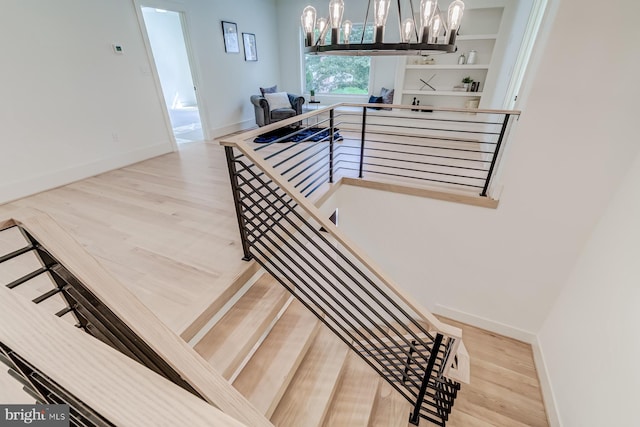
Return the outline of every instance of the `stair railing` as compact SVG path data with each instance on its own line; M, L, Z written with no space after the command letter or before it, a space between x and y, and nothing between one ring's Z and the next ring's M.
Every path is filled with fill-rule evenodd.
M343 138L338 132L335 106L320 112L310 113L255 131L224 139L221 143L225 149L245 260L254 259L413 405L410 422L417 425L421 417L444 427L460 386L458 380L468 381L468 360L464 355L461 331L443 323L404 292L362 251L349 241L345 235L314 206L310 198L335 182L339 150L336 146ZM277 129L315 116L318 120L311 126L292 133L306 131L306 136L296 142L283 142L289 137L277 138L258 146L252 142L254 137ZM329 124L325 129L317 127L323 122Z
M23 288L34 285L34 281L44 278L50 285L30 302L37 312L43 312L50 299L61 297L66 306L54 313L42 313L73 332L74 327L59 318L71 318L77 329L84 331L86 336L106 344L139 364L142 369L153 371L198 398L218 408L228 415L248 425L268 427L272 425L266 418L183 340L163 323L127 289L115 279L50 217L36 210L24 209L15 213L12 219L0 221L0 277L4 282L0 284L3 296L0 300L3 306ZM16 324L25 321L22 316L14 316L12 321L0 325L0 342L5 361L29 383L33 370L20 369L20 359L27 368L35 357L32 351L21 350L16 342L10 340ZM30 332L36 340L43 338L43 331L33 327ZM39 385L32 384L28 391L37 392ZM44 402L51 403L46 392L46 396L40 395ZM52 374L48 369L42 369L44 376ZM40 369L44 362L33 365Z
M15 395L14 402L21 402L15 417L3 413L1 417L20 419L20 410L37 413L39 418L32 415L31 421L49 421L52 414L59 421L68 421L68 425L90 427L165 425L216 426L240 427L244 425L206 402L88 334L78 333L73 326L43 310L22 295L0 286L0 366L6 365L7 372L22 385L26 394Z

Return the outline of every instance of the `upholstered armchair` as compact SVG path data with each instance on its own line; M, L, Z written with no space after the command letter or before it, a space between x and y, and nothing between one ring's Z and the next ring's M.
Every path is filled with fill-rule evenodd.
M304 97L288 93L280 92L282 93L265 93L265 96L258 95L254 95L249 98L254 106L256 123L260 127L265 126L274 122L302 114L302 107L305 101ZM280 94L285 94L288 99L288 106L285 97ZM268 98L271 99L274 105L270 105ZM275 99L279 94L281 99Z

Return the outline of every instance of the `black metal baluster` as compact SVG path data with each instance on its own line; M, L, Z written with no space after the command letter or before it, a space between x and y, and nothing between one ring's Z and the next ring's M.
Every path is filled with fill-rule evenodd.
M329 113L330 117L330 127L329 150L329 183L334 183L334 136L335 132L334 115L334 109L331 109Z
M443 339L443 335L437 334L435 338L434 343L431 350L431 354L427 365L418 397L417 397L413 413L410 416L409 422L414 425L419 425L420 416L420 412L424 398L433 369Z
M242 259L248 261L252 259L245 229L244 221L241 215L241 206L238 191L237 173L234 154L233 147L225 146L225 151L232 190L237 219L240 233L242 246L244 255Z
M360 149L359 168L359 178L363 178L363 173L364 153L365 147L366 125L366 107L363 107L362 120L361 143Z
M506 113L499 136L495 149L491 163L483 189L479 196L486 197L490 182L499 154L500 150L503 140L510 118L510 114Z

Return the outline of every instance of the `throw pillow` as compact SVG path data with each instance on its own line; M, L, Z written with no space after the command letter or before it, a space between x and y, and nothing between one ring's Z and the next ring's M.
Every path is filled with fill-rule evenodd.
M286 92L277 92L275 93L265 93L264 97L267 101L271 110L286 108L291 109L292 107Z
M262 96L264 97L266 93L276 93L278 92L277 87L277 85L273 85L275 86L264 88L261 87L259 88Z
M371 95L368 102L369 104L378 103L383 103L383 101L382 97L378 97ZM374 109L379 110L382 108L378 107L367 107Z
M394 93L394 89L387 89L383 87L381 90L381 97L383 101L384 104L391 104L393 103ZM389 108L383 108L386 110L392 110Z

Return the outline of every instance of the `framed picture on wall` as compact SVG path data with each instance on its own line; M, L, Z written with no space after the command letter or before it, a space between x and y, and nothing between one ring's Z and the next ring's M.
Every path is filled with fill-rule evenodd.
M249 33L242 33L243 37L244 50L245 56L245 61L258 61L257 54L256 38L255 34Z
M226 53L240 53L239 44L237 26L237 24L232 22L222 21L222 27L224 40L225 50Z

